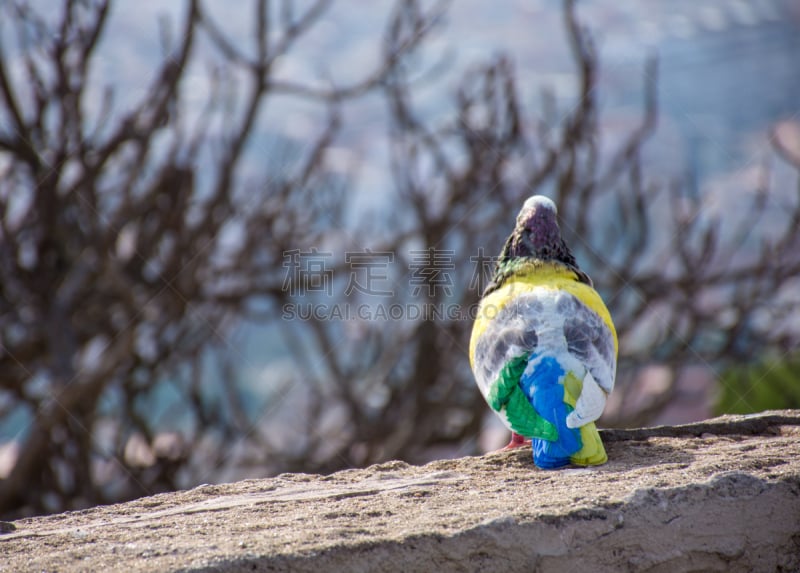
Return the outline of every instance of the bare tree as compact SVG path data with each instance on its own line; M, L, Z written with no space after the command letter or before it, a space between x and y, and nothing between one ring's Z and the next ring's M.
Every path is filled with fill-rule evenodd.
M538 117L530 115L520 103L511 62L502 57L468 72L461 81L451 119L434 124L413 106L414 85L402 68L394 70L384 88L391 121L392 176L396 187L395 218L383 225L383 233L365 232L360 244L396 253L401 267L413 268L413 253L434 250L450 254L450 272L457 289L432 289L415 297L401 290L389 301L456 307L466 312L478 299L482 257L498 254L520 204L531 194L545 192L556 200L565 237L609 304L622 341L617 385L621 404L603 420L608 425L646 424L671 401L684 368L697 364L723 366L751 361L769 349L783 353L796 346L800 332L789 317L799 309L796 297L785 297L800 269L797 250L800 239L800 196L785 206L778 219L765 217L765 205L776 198L765 181L753 194L743 219L723 220L704 209L703 198L690 196L679 183L658 184L646 177L641 155L657 124L656 61L645 62L643 115L640 123L615 150L601 149L596 87L599 64L590 36L577 19L573 2L566 1L564 10L565 26L577 69L578 97L563 119L552 104ZM486 407L473 385L466 358L472 321L467 312L452 318L406 320L393 323L365 322L350 341L339 326L320 319L299 326L313 331L306 346L295 344L299 356L321 356L323 365L300 377L310 385L305 447L291 453L275 452L273 459L285 458L284 468L323 471L395 458L422 462L444 445L451 451L474 452ZM646 367L665 367L670 377L662 392L645 404L628 403ZM320 431L315 413L334 404L345 408L336 426L339 448L331 447L331 429ZM765 224L780 232L770 240L761 233ZM406 288L411 275L397 279Z
M2 25L17 34L22 76L12 74L7 33L0 42L0 270L0 415L23 411L28 420L14 468L0 484L0 511L55 511L170 489L204 478L184 473L202 465L221 468L232 462L231 447L248 449L234 461L279 470L327 471L389 459L424 460L440 445L472 453L486 409L469 372L466 349L472 322L469 313L522 200L535 192L548 192L557 202L568 241L608 302L622 339L619 392L626 393L646 365L662 364L675 374L694 361L745 361L767 349L788 349L797 343L797 328L778 323L797 303L774 297L799 271L800 200L786 209L779 238L752 245L748 238L771 194L766 184L755 193L752 214L741 228L725 233L679 185L653 185L645 177L640 153L656 125L655 64L646 67L643 122L611 156L601 154L596 97L598 57L569 0L565 2L565 24L578 72L579 98L561 122L552 106L539 119L521 104L510 59L502 57L475 67L462 78L450 117L433 121L415 107L411 54L439 20L441 5L426 9L413 0L399 1L385 31L381 63L355 84L322 88L282 81L273 68L319 19L330 3L320 0L295 16L291 2L254 2L252 35L244 44L229 37L198 0L188 2L179 31L141 101L127 112L114 111L112 91L96 114L87 113L88 77L109 14L109 2L64 1L56 33L25 3L4 3ZM349 206L348 182L327 171L325 157L340 128L347 100L370 92L382 94L387 108L393 194L386 214L350 228L342 223ZM286 255L335 247L363 253L389 253L391 294L310 295L286 289ZM292 370L274 381L276 400L257 416L248 413L226 343L231 326L242 316L274 324L294 358ZM285 144L259 177L245 175L245 155L265 109L280 97L305 98L326 117L316 138L305 146ZM397 320L282 320L280 311L290 305L377 303L420 310ZM199 118L187 115L182 81L202 42L215 56L206 111ZM166 440L147 410L148 399L166 385L177 394L192 423L179 439ZM623 409L615 424L644 420L665 403L661 400L636 413ZM628 336L641 330L659 333L646 345L627 344ZM217 371L210 372L207 350L217 344ZM280 405L283 411L284 435L274 431ZM353 271L352 261L337 260L335 271ZM433 317L426 309L446 309ZM201 448L210 438L217 447Z
M325 13L330 2L318 0L296 15L291 2L254 2L250 43L228 39L199 0L187 1L180 27L141 100L125 112L115 109L113 88L108 87L100 110L91 107L89 77L110 12L110 1L84 2L64 0L55 30L26 2L3 3L0 66L0 324L1 415L23 411L28 420L14 468L0 483L0 509L54 510L108 501L98 483L103 472L118 476L114 497L126 497L176 487L175 473L186 461L188 448L168 448L144 469L124 451L134 433L152 447L157 437L141 401L175 368L199 356L203 348L222 337L231 319L247 311L254 299L281 295L275 267L280 268L282 252L301 241L316 241L342 188L325 168L324 156L337 132L341 103L375 88L422 39L438 13L421 13L413 2L399 2L396 14L414 13L420 25L404 34L378 65L352 85L320 87L280 81L272 69ZM265 109L281 96L303 97L314 103L327 117L314 140L289 152L287 161L276 160L259 178L243 176L245 150ZM186 114L182 81L203 40L215 59L205 111L195 119ZM226 424L216 409L203 402L199 376L189 374L174 383L195 418L194 438ZM237 245L225 245L226 232L244 237ZM233 90L235 73L242 87ZM218 384L236 394L221 378Z

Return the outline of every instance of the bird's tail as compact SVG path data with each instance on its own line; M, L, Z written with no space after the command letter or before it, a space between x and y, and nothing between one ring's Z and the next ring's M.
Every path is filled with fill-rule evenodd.
M579 434L578 430L567 429L567 432L560 432L558 440L554 441L538 438L533 438L532 443L533 457L535 465L543 469L556 469L570 464L572 458L570 454L580 449L580 444L576 438L571 434Z
M571 464L583 466L597 465L604 464L608 459L600 436L594 422L585 425L580 428L580 435L582 443L582 448L570 457Z
M520 386L536 412L555 427L557 434L551 439L543 437L532 437L533 462L539 467L545 469L555 469L569 464L572 456L581 450L583 446L581 432L577 429L568 428L565 420L573 408L566 399L564 388L561 382L565 373L558 361L550 357L537 358L533 356L532 361L534 367L526 369L520 380Z
M582 466L597 465L604 464L607 460L607 456L600 436L594 421L579 428L580 432L581 446L580 450L572 454L570 458L571 463ZM576 401L582 390L582 382L576 377L570 373L564 378L564 399L571 408L575 407Z
M582 382L571 372L565 372L556 360L546 358L537 362L535 367L530 371L526 371L521 378L520 385L529 399L531 404L540 415L554 425L557 431L557 439L547 439L543 437L533 437L532 442L533 457L536 465L544 469L553 469L572 464L584 466L601 464L607 462L607 456L597 429L593 422L578 428L569 428L566 424L567 417L573 410L582 389Z

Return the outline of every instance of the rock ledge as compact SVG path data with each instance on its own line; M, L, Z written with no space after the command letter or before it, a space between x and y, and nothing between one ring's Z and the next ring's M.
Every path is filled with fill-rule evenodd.
M197 488L84 511L21 520L0 529L0 571L299 571L613 571L800 571L800 411L774 411L752 416L729 416L683 426L604 431L610 462L600 468L541 471L533 468L528 450L433 462L420 467L394 462L324 476L287 474L273 478Z

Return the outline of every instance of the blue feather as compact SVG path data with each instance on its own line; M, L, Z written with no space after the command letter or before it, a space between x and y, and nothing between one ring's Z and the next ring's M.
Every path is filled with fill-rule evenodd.
M564 389L561 381L565 371L556 359L546 356L539 360L533 369L526 370L521 377L519 384L534 409L545 419L555 425L558 432L558 438L554 441L537 438L532 439L533 456L534 462L539 468L552 469L570 464L570 456L582 448L582 443L579 430L566 427L566 418L573 408L564 402ZM532 353L528 363L536 361L538 357Z

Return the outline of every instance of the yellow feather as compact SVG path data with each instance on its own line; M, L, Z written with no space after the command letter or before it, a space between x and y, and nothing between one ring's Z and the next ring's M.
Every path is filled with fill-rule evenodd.
M594 422L593 422L580 427L581 440L583 445L581 449L570 457L570 461L574 464L583 466L594 465L599 465L604 463L608 460L601 438Z
M494 317L510 302L518 295L539 288L544 288L564 291L573 295L598 315L609 328L613 336L615 353L619 347L616 332L609 312L599 295L592 287L579 281L576 274L559 263L535 261L531 261L522 265L519 270L509 277L500 288L492 292L481 300L472 332L469 351L470 361L474 366L474 352L478 340Z

